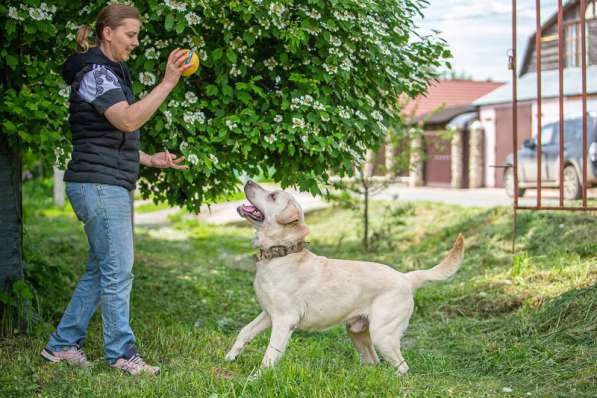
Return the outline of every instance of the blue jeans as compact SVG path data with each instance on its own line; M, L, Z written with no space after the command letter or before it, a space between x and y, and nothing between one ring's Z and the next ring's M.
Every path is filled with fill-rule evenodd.
M66 188L67 195L79 220L83 222L89 245L89 257L85 273L78 282L70 302L57 328L50 338L46 349L53 351L62 351L75 346L81 348L89 322L99 305L101 309L106 360L111 363L122 357L129 357L135 349L135 338L129 323L130 296L133 279L132 269L134 258L132 215L132 199L128 191L123 187L101 184L68 182Z

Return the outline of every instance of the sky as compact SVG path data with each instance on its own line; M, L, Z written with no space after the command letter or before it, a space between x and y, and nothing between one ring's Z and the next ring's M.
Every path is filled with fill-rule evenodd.
M510 81L512 72L507 69L508 50L512 47L512 0L428 0L430 5L423 10L424 18L418 21L419 33L427 34L434 30L441 31L440 36L446 40L454 56L452 60L453 71L471 76L476 80ZM535 0L517 0L517 42L519 67L525 51L529 36L535 32ZM541 0L541 17L542 23L557 11L557 0Z

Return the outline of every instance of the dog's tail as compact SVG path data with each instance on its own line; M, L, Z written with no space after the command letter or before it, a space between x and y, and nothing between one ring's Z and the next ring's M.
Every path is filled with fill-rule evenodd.
M451 250L445 258L439 264L432 268L427 270L419 270L406 273L405 275L410 281L414 289L421 287L428 282L446 280L457 272L463 259L464 247L464 239L461 233L459 234Z

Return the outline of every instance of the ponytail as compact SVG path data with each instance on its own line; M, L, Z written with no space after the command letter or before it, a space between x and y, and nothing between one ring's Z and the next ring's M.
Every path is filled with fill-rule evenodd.
M85 25L80 28L79 29L76 35L76 39L77 49L78 52L83 52L87 51L90 47L89 40L89 34L92 30L91 26L87 25Z
M90 47L98 45L103 39L102 34L104 27L108 26L113 29L115 29L122 24L124 19L131 18L141 21L141 17L139 11L133 6L122 4L110 4L102 9L98 15L95 24L95 29L88 25L81 26L78 31L76 36L77 52L86 52ZM95 42L91 46L89 42L89 35L93 30L95 34Z

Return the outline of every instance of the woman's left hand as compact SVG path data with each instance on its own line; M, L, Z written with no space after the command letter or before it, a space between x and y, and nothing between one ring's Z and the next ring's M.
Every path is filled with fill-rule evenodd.
M184 156L176 157L176 155L172 154L167 151L161 152L150 155L150 166L157 168L172 168L180 170L184 170L188 169L188 166L179 164L185 160Z

